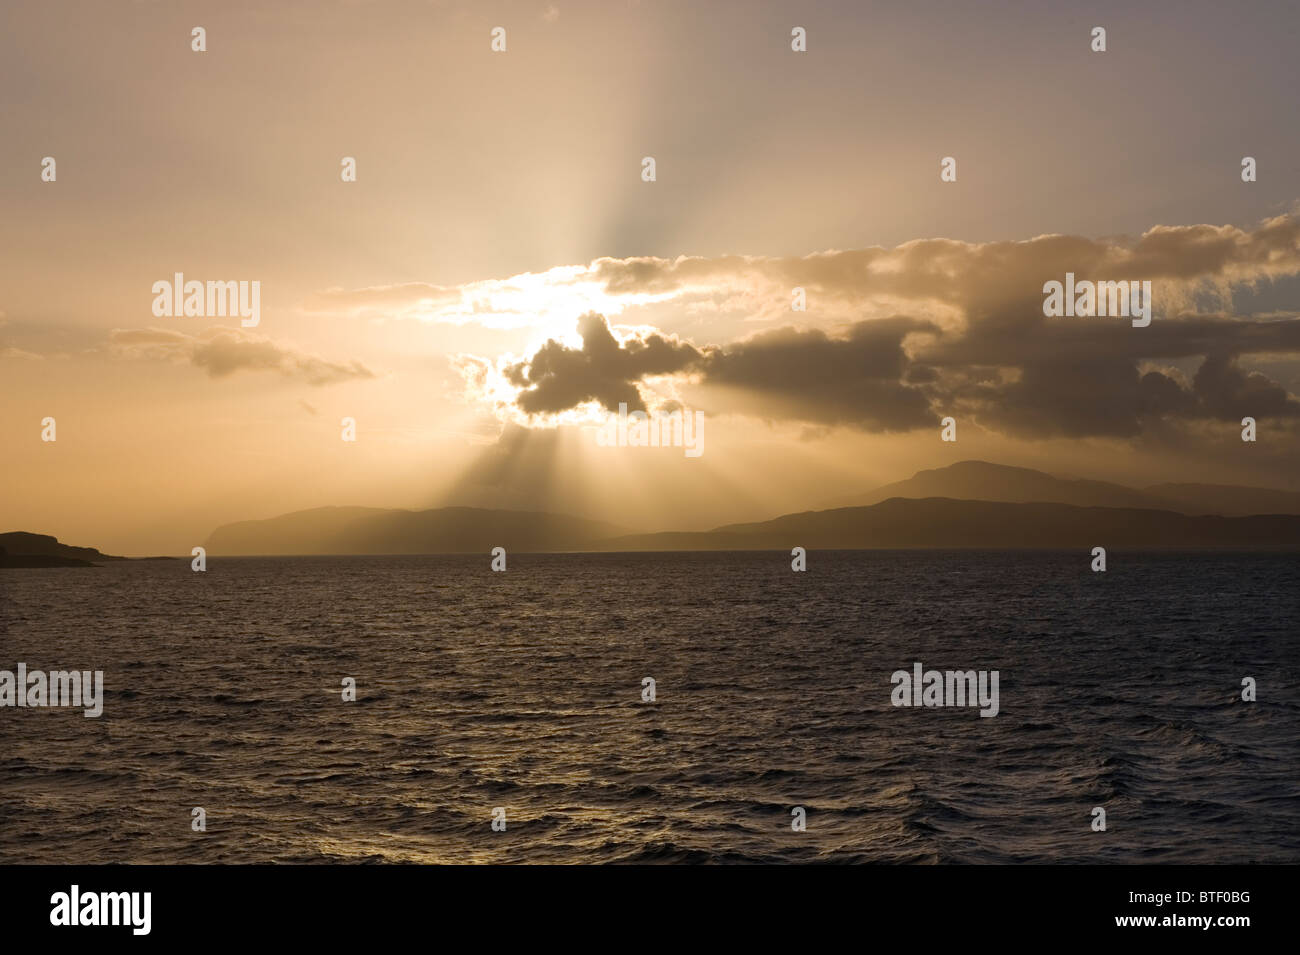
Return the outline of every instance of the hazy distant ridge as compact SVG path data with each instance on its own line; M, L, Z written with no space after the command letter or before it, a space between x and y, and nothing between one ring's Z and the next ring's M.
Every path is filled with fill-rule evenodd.
M495 546L522 552L590 550L592 542L624 533L622 528L606 523L558 514L459 507L414 511L348 507L326 507L287 514L266 520L238 522L217 528L205 544L210 555L354 554L359 555L453 553L487 553Z
M911 478L880 487L870 492L834 502L832 506L866 506L897 497L917 499L938 497L955 499L1012 502L1049 502L1088 507L1139 508L1163 510L1189 514L1218 514L1224 516L1243 516L1255 514L1300 514L1300 492L1222 485L1188 483L1156 485L1140 489L1110 482L1061 478L1037 470L970 460L940 468L919 471Z

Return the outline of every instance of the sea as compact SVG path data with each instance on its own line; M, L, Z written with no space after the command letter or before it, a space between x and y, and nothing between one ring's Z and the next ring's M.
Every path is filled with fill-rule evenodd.
M801 573L784 552L509 554L505 572L492 572L490 555L212 559L197 573L188 559L114 562L91 568L0 570L0 668L102 670L103 715L92 720L79 708L0 708L0 863L1298 863L1300 854L1300 554L1109 552L1106 572L1093 572L1089 552L812 551ZM998 672L998 714L986 718L977 706L896 706L894 673L923 669Z

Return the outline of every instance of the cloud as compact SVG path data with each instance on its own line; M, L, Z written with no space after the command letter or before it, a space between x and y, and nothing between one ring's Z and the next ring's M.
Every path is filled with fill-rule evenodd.
M557 413L593 400L609 410L617 410L620 403L626 403L629 410L647 410L636 383L647 376L671 374L686 371L699 362L703 355L694 347L675 338L655 333L641 337L633 336L621 341L614 336L604 316L589 312L578 319L578 331L584 344L579 348L572 348L553 340L547 342L529 360L505 366L504 375L509 382L521 389L517 398L517 405L528 414Z
M1017 242L967 243L944 239L917 240L891 249L822 252L799 258L719 257L598 259L587 272L612 300L628 295L670 306L709 295L748 304L765 299L788 309L790 287L807 289L810 311L794 323L731 341L695 341L648 325L616 334L603 316L588 312L577 322L581 345L552 339L528 357L501 364L495 396L526 416L552 415L595 403L604 408L645 409L647 380L667 375L678 398L689 394L697 407L813 426L848 426L875 432L930 427L947 414L1018 437L1132 437L1159 420L1300 419L1300 402L1281 384L1249 366L1252 355L1290 363L1300 356L1300 315L1292 308L1256 316L1233 309L1234 299L1265 283L1300 289L1300 218L1290 215L1264 221L1255 229L1202 225L1152 228L1135 240L1043 236ZM1043 282L1063 279L1067 271L1080 280L1152 282L1155 321L1137 329L1125 318L1050 318L1043 315ZM492 377L491 363L481 359L477 374Z
M212 327L195 336L173 330L152 328L128 330L116 329L110 333L110 350L122 358L187 362L203 370L212 378L226 377L240 371L274 371L316 386L333 384L349 380L374 378L374 374L358 361L335 362L287 349L261 336L228 327Z
M590 312L579 319L580 348L550 340L526 360L505 364L500 373L516 389L515 406L527 415L555 415L593 402L612 412L625 403L629 411L649 410L639 384L650 377L680 375L696 384L709 403L728 410L763 417L855 426L873 430L906 430L938 422L922 386L933 378L929 369L912 364L903 347L904 338L914 333L933 334L939 331L932 324L904 318L857 323L838 339L820 330L779 329L727 346L697 347L674 336L644 331L617 338L604 316ZM466 364L467 377L476 377L481 385L491 366L480 360ZM682 404L670 398L658 404L664 411Z
M707 398L710 405L764 417L828 425L848 425L872 431L902 431L938 423L939 416L931 409L925 383L932 378L932 371L911 361L904 348L904 339L913 333L938 334L934 324L901 317L852 324L842 337L832 337L823 330L786 328L762 333L747 340L724 347L708 349L701 367L700 388L708 396L720 390L734 392L729 399Z
M1267 220L1252 231L1233 226L1156 226L1135 240L1124 238L1094 239L1055 234L1019 241L972 243L940 238L911 241L891 249L879 247L779 258L750 256L600 259L592 263L593 276L612 295L654 294L669 295L697 288L766 286L787 296L790 287L804 287L812 302L848 304L856 308L873 299L940 303L965 309L973 319L990 319L1000 306L1042 301L1041 283L1071 271L1081 278L1149 280L1163 285L1162 292L1178 293L1180 303L1188 292L1220 292L1227 287L1300 274L1300 215L1286 215Z

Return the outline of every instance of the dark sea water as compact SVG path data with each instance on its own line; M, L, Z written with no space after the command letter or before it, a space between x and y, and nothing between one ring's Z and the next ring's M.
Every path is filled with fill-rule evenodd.
M87 720L79 709L0 709L0 862L109 862L1300 862L1300 557L1222 553L1109 555L1109 572L1092 574L1087 553L813 552L803 575L780 553L510 555L507 573L489 573L489 557L213 559L200 575L184 561L114 563L94 569L0 570L0 667L105 670L105 715ZM890 674L917 661L936 669L999 670L1000 714L980 719L977 709L892 707ZM1242 677L1257 679L1258 702L1240 701ZM207 810L207 832L191 832L191 807ZM791 831L793 806L807 809L807 832ZM342 678L357 679L358 701L341 701ZM657 702L640 701L644 676L657 680ZM1090 830L1094 806L1107 810L1107 832ZM506 808L507 831L491 831L493 808Z

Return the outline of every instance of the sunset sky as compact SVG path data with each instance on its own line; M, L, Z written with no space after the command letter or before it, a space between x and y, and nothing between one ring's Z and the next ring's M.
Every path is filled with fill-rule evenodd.
M326 505L423 508L451 504L564 511L641 530L692 529L821 507L924 468L975 458L1130 484L1196 480L1300 489L1300 7L1269 3L1094 3L1070 12L1048 3L344 2L15 2L0 7L0 531L30 530L116 554L187 553L220 524ZM701 458L673 449L597 448L593 426L628 396L652 409L672 402L706 413ZM1090 279L1152 281L1155 320L1145 329L1118 318L1044 318L1042 284L1069 271ZM187 279L261 282L261 324L242 329L238 318L155 317L152 286L180 271ZM1259 419L1257 443L1239 440L1243 415ZM958 441L941 443L939 420L957 418ZM1107 28L1107 53L1090 51L1092 27ZM807 53L790 50L792 27L807 28ZM341 158L356 157L357 182L340 181ZM939 181L944 156L957 159L957 182ZM357 419L357 442L340 440L342 417ZM1258 182L1241 181L1244 156L1258 160ZM192 27L206 28L207 52L190 50ZM507 51L490 50L494 26L507 29ZM40 440L45 416L57 419L57 442ZM807 290L807 311L791 311L793 287ZM44 156L56 158L57 181L41 181ZM656 182L641 180L645 156L656 159Z

